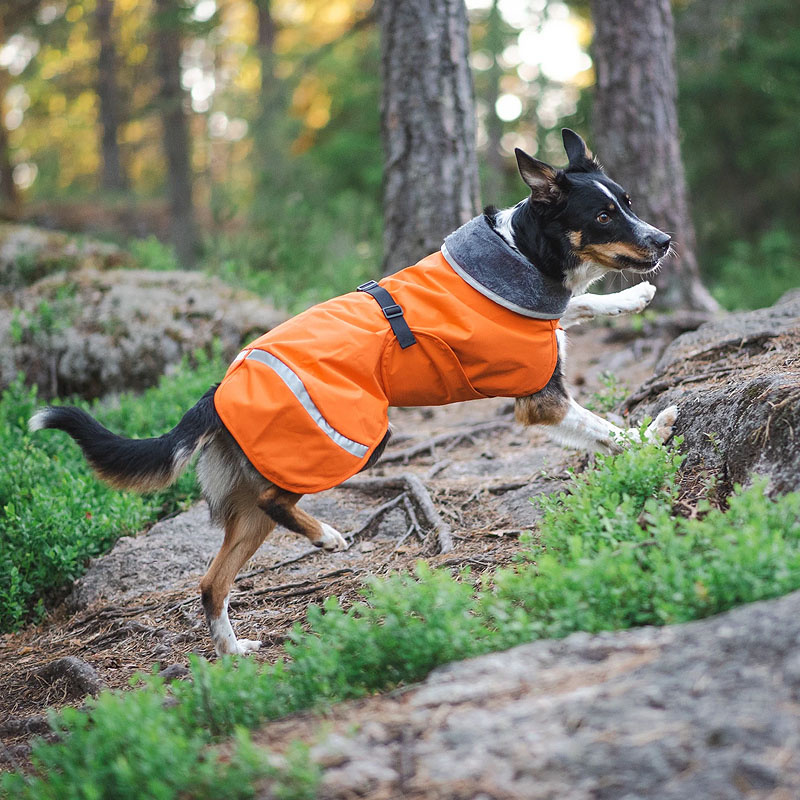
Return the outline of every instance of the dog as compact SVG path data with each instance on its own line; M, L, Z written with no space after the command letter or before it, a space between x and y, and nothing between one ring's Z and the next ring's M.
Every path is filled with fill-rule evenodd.
M613 454L639 438L638 431L621 429L582 407L571 397L564 383L565 329L596 317L642 312L656 291L647 281L610 295L585 294L590 284L607 273L625 269L644 274L657 269L671 249L670 236L636 217L629 194L607 176L579 135L565 128L561 133L569 164L559 170L516 149L517 166L530 194L511 209L490 208L446 239L441 251L407 270L315 307L253 342L238 355L221 384L211 387L171 431L155 439L131 440L113 434L82 410L67 406L42 408L30 419L30 429L61 428L77 442L99 477L119 488L148 492L171 484L199 450L198 476L213 519L224 527L224 542L200 583L202 602L216 654L244 654L258 649L261 642L236 638L228 614L229 591L238 572L278 524L306 537L316 546L332 552L348 547L341 533L296 506L303 493L329 488L378 460L391 435L386 414L387 405L427 405L496 395L515 397L515 418L523 425L543 425L562 444ZM665 441L671 434L678 410L673 406L662 411L646 430L646 439ZM323 400L329 388L335 399Z

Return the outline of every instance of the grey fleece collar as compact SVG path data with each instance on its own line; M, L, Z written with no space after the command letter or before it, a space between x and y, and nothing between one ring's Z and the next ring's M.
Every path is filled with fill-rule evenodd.
M500 305L525 316L541 319L557 319L563 316L572 293L559 282L553 280L544 275L491 228L484 215L480 215L463 225L445 239L442 249L443 256L457 274L476 290Z

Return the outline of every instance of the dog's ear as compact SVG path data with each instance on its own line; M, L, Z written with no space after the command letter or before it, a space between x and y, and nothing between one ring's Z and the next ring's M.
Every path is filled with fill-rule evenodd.
M553 202L560 197L561 191L556 183L557 171L549 165L532 157L519 148L514 148L518 167L522 179L530 189L532 199L536 202Z
M584 171L598 169L598 165L584 140L575 132L567 128L562 128L562 138L565 150L569 161L569 165L568 169L575 171Z

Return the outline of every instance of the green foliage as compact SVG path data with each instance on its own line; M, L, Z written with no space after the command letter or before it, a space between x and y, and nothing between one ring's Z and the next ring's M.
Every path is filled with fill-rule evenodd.
M585 404L585 407L599 414L606 414L618 407L630 392L628 387L612 372L605 371L598 377L602 388L592 394Z
M326 199L295 191L284 197L272 198L272 215L259 234L218 239L209 243L210 251L205 261L210 271L232 285L240 286L272 299L279 306L298 313L316 302L350 291L370 277L379 277L381 258L381 214L377 203L352 191L344 191ZM298 225L302 226L302 235L298 235Z
M793 251L794 276L781 265L766 259L774 246L771 231L794 231L800 207L800 165L795 146L800 134L800 119L795 108L800 85L800 5L791 0L737 0L733 2L686 3L676 9L677 62L679 75L679 114L683 134L682 151L692 198L700 259L708 281L721 301L734 307L754 307L772 302L783 290L799 284L796 236Z
M713 293L722 305L729 309L750 308L759 308L771 305L785 292L800 285L800 238L783 229L774 229L763 234L754 242L739 240L733 242L724 257L719 260L719 277L715 284Z
M180 717L165 704L166 694L162 681L151 677L145 688L126 694L103 692L90 706L88 713L68 708L52 719L52 726L64 739L63 743L48 745L40 740L34 747L32 758L34 775L6 774L0 780L0 791L4 797L20 800L131 800L138 798L165 800L189 797L199 800L242 800L255 797L258 784L269 783L270 796L292 800L314 797L319 774L310 761L307 750L296 746L290 749L283 766L277 767L264 751L254 746L245 728L235 728L233 745L224 752L210 745L210 737L205 730L184 726Z
M193 470L186 471L172 487L146 497L114 491L95 478L77 446L63 433L50 431L29 435L26 422L38 406L35 389L24 388L21 378L0 395L0 446L5 460L0 479L0 631L12 630L28 619L40 616L46 603L83 572L88 559L108 550L119 536L134 533L163 514L182 507L198 496ZM81 405L91 411L104 425L124 435L140 437L158 435L170 429L222 372L221 356L218 351L212 359L199 352L192 363L187 359L173 376L162 378L159 385L139 396L121 395L110 402Z
M130 239L126 246L138 266L142 268L157 271L181 270L181 266L178 262L177 257L173 248L152 235L142 239Z
M717 613L740 603L772 597L800 587L800 493L770 501L760 480L747 490L737 488L726 512L703 505L698 519L675 517L676 476L683 457L660 446L642 444L613 457L599 457L597 468L575 477L570 491L537 501L543 510L538 541L526 536L518 562L474 582L467 571L457 576L420 564L414 573L372 579L363 590L363 600L345 610L335 597L309 609L306 628L295 627L286 648L291 660L263 666L250 659L225 658L213 664L192 657L192 680L167 688L157 676L148 678L143 689L123 695L103 693L87 714L67 709L54 723L62 741L35 748L35 776L8 775L1 784L7 798L252 797L254 781L272 780L275 797L312 797L317 777L305 751L297 750L279 775L243 731L292 712L418 680L437 665L538 638L563 636L575 630L598 631L639 625L678 622ZM233 755L221 762L213 739L234 734Z

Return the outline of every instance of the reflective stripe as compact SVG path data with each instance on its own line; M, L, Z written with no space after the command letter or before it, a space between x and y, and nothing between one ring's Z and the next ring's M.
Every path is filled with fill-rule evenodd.
M358 458L363 458L369 450L367 446L350 439L334 429L324 417L313 401L302 381L292 369L283 362L271 354L262 350L254 349L246 356L247 360L255 360L272 369L287 386L320 429L335 443L352 455Z

